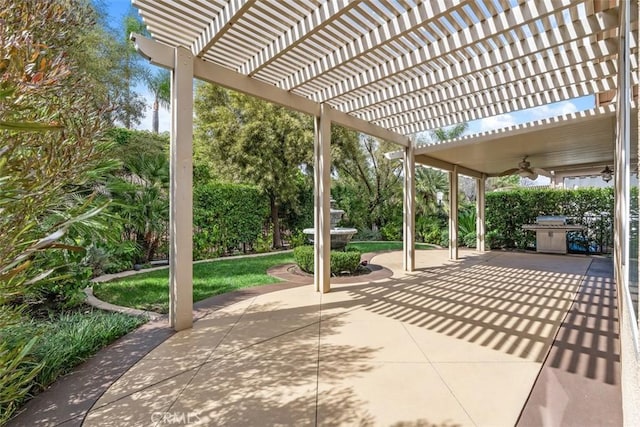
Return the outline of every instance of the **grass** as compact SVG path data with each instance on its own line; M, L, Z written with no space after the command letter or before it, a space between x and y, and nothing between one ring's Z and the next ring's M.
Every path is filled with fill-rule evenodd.
M36 336L36 340L27 358L17 369L26 374L36 366L40 367L38 373L27 385L31 395L44 389L59 377L67 373L94 354L100 349L144 323L147 319L118 313L111 313L98 310L88 309L82 311L54 314L47 319L25 319L20 323L0 328L0 340L6 349L16 348ZM0 426L21 403L21 399L18 401L12 400L0 402Z
M293 255L289 253L275 253L268 256L244 258L228 258L202 263L193 264L193 298L194 302L213 296L239 289L275 283L281 281L265 273L269 268L279 265L294 262ZM150 272L142 273L115 281L107 282L94 285L94 293L97 298L117 305L152 311L160 313L167 313L169 301L169 269L163 269ZM363 253L390 250L402 250L402 242L355 242L348 245L354 247ZM428 249L432 247L424 244L416 244L416 249Z
M388 241L380 242L376 242L360 241L358 242L352 242L348 244L348 247L352 247L358 249L363 253L372 252L392 250L402 250L403 246L403 242ZM416 249L432 249L433 245L422 243L416 243L415 245Z
M266 256L236 259L231 258L202 263L193 264L193 301L199 301L208 297L247 287L276 283L281 281L265 273L270 267L293 262L293 255L289 253L277 253ZM163 269L137 275L115 281L98 284L94 286L94 294L100 299L118 305L164 313L168 313L169 285L169 269Z

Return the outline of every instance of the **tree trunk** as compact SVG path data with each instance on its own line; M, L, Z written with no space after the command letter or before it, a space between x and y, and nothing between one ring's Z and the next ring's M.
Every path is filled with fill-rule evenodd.
M271 217L273 229L273 248L281 248L282 246L281 236L279 224L279 206L275 199L275 197L271 197L270 199Z
M153 133L159 133L159 104L157 99L155 99L153 104L152 125L152 129Z

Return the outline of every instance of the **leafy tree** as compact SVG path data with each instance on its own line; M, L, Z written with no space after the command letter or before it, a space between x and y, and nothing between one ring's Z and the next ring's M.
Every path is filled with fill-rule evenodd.
M72 44L66 47L67 52L79 69L83 70L85 78L93 80L94 90L94 97L98 105L110 105L103 114L113 123L122 123L128 128L140 123L145 109L145 101L140 94L134 90L135 85L144 77L145 69L142 65L141 58L135 51L133 45L128 39L128 32L123 37L121 28L115 29L111 28L106 20L107 15L100 2L91 2L87 0L73 0L74 5L79 8L77 13L82 13L93 22L88 28L76 28ZM136 23L137 19L133 10L124 20L125 31L139 31L141 25ZM37 0L30 0L26 3L37 2Z
M397 222L401 219L402 205L402 188L400 175L401 165L397 162L389 162L384 157L384 153L393 149L392 144L369 136L360 135L359 139L354 141L346 138L338 146L334 161L337 173L337 178L334 184L334 195L340 207L347 212L350 223L359 228L378 230L389 222Z
M209 84L200 84L196 90L195 109L196 115L194 140L196 156L196 162L205 162L214 170L213 174L226 180L254 184L263 190L269 199L271 221L273 228L273 247L280 247L282 243L280 225L280 209L283 204L295 199L298 193L297 177L301 168L311 163L313 140L313 129L311 117L300 114L246 95L228 91Z

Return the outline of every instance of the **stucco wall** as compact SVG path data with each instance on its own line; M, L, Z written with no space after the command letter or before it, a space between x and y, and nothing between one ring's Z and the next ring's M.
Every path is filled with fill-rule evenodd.
M622 304L620 328L621 356L621 380L623 399L623 417L625 426L640 426L640 355L636 349L636 338L633 332L633 327L638 327L633 325L633 321L626 306L623 302ZM624 297L621 296L620 300L625 301Z

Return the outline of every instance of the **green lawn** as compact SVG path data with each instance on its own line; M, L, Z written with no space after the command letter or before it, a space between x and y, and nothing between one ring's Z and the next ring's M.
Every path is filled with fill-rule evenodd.
M363 253L380 251L395 250L402 250L403 246L403 243L394 241L376 242L358 241L360 242L353 242L349 243L348 247L356 248ZM435 246L427 244L421 243L416 243L415 245L416 249L433 249Z
M279 282L279 280L265 273L270 267L293 262L293 253L276 253L271 255L258 257L236 259L232 258L203 263L193 264L193 301L199 301L212 296L243 288ZM169 269L163 269L146 273L139 274L119 280L94 285L94 294L100 299L118 305L164 313L168 313L168 281Z
M280 282L279 280L265 273L271 267L287 263L294 263L293 255L289 253L275 253L267 256L244 258L229 258L203 263L193 264L193 300L198 301L216 295L243 288ZM117 305L164 313L168 313L168 281L169 269L164 269L140 274L118 280L94 285L94 293L97 298ZM355 242L348 245L358 249L363 253L370 252L402 249L402 242ZM428 249L432 247L424 244L416 244L416 249Z

